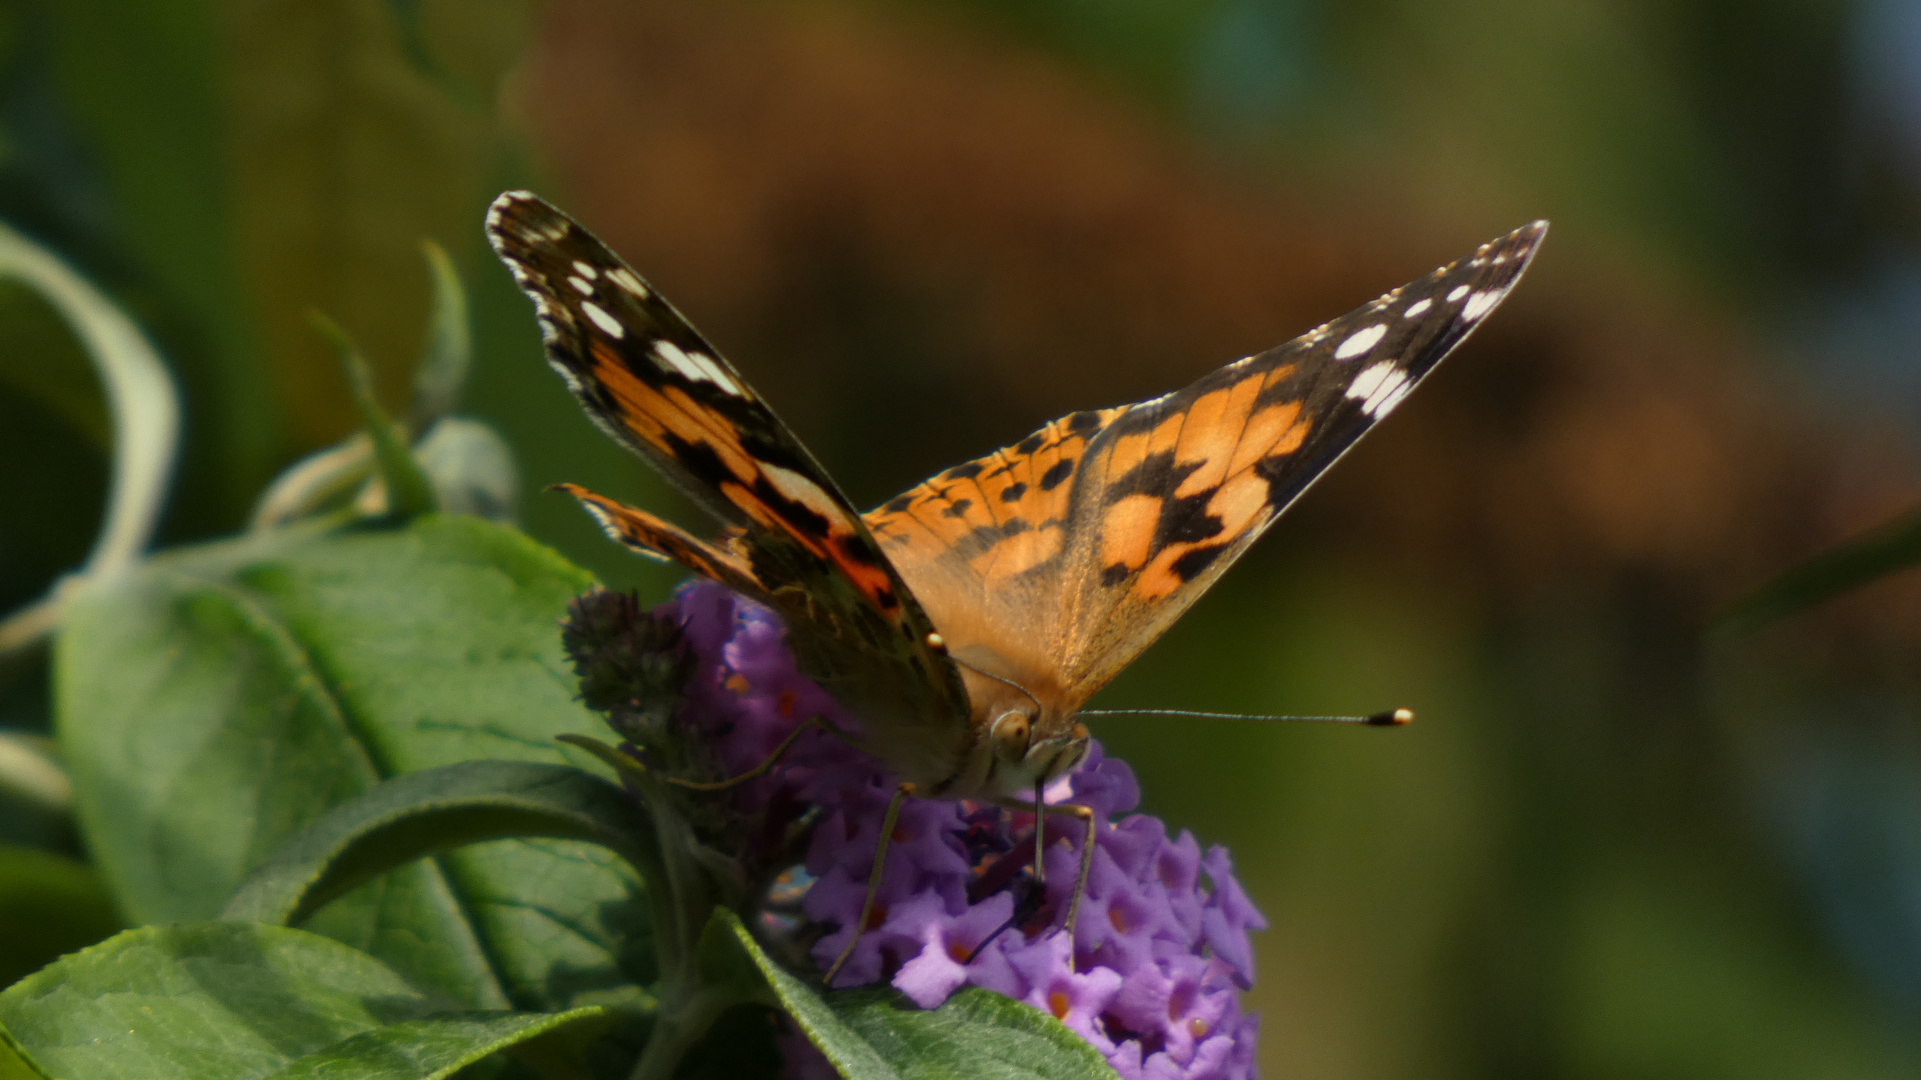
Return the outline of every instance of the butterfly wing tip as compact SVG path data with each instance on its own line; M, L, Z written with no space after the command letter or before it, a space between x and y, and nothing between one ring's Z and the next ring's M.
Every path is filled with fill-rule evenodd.
M504 218L514 206L529 199L536 198L531 192L516 189L502 192L490 203L485 216L485 226L489 233L496 231L500 226Z
M1538 219L1516 229L1506 238L1506 242L1530 252L1539 245L1549 230L1550 222L1546 219Z
M558 492L579 496L584 490L577 485L566 482L558 482L548 485L543 489L543 493L553 493Z
M491 245L504 257L509 257L510 250L527 246L560 241L568 235L571 220L535 193L523 188L502 192L491 203L485 216L484 229Z
M1371 726L1404 726L1413 722L1415 715L1411 709L1399 708L1371 715L1367 718L1366 723Z

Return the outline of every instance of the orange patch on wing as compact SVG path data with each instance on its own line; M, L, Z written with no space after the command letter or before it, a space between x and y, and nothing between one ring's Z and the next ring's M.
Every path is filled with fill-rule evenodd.
M556 485L580 500L618 540L642 551L671 559L703 575L738 589L758 590L749 567L731 553L701 542L672 524L645 512L572 484Z
M1124 434L1116 437L1105 455L1106 475L1103 482L1109 482L1136 466L1146 455L1152 433L1143 431Z
M1268 406L1250 417L1226 471L1226 475L1235 475L1251 467L1258 461L1275 453L1286 453L1298 448L1308 429L1308 423L1301 421L1302 401L1297 400ZM1282 443L1290 439L1290 443L1283 448Z
M998 543L974 563L976 570L983 575L986 585L991 588L1010 578L1030 570L1056 555L1062 547L1064 531L1058 522L1051 522L1041 527L1017 534Z
M1298 450L1311 430L1313 422L1310 418L1302 417L1292 424L1270 448L1268 457L1272 458L1290 454Z
M1130 590L1130 595L1134 600L1145 601L1159 600L1174 593L1185 584L1184 579L1173 571L1173 564L1194 545L1186 544L1172 544L1157 553L1150 564L1137 575Z
M1161 498L1148 495L1132 495L1119 500L1107 508L1101 526L1102 566L1123 565L1131 569L1141 567L1147 560L1162 506Z
M617 405L619 422L640 438L664 451L668 449L665 435L670 432L683 441L710 446L728 470L743 480L753 475L754 465L739 448L736 434L715 420L711 411L698 404L679 387L671 387L664 393L634 374L605 342L596 340L590 345L595 358L594 377L611 393Z
M1268 483L1250 471L1224 483L1207 504L1207 512L1222 522L1221 537L1230 538L1240 535L1268 505Z
M719 455L724 466L737 477L748 481L759 468L739 445L739 434L711 411L695 401L680 386L670 386L658 397L674 410L661 418L684 441L705 443Z
M1188 411L1187 423L1181 433L1177 458L1181 463L1198 462L1200 466L1187 476L1175 491L1176 497L1185 497L1215 486L1228 476L1231 459L1248 426L1248 418L1261 389L1261 380L1249 377L1231 386L1202 396Z
M879 567L856 562L838 554L838 549L828 557L868 600L893 624L898 624L904 617L904 609L897 596L893 607L883 610L878 600L882 594L895 591L887 571Z
M620 421L630 430L651 442L658 443L658 437L663 429L651 406L660 400L659 394L631 372L605 343L596 340L591 346L594 357L594 376L611 394L618 405Z
M729 503L740 508L747 517L762 527L782 531L779 520L769 507L754 497L751 491L741 483L730 481L724 481L718 485L718 490Z
M1175 411L1162 420L1152 431L1147 451L1150 454L1166 450L1172 450L1177 447L1187 420L1187 413Z
M977 486L966 480L942 481L937 489L930 483L928 495L914 504L909 511L913 518L949 545L954 543L974 529L993 525L996 521L986 507Z
M1005 494L1015 483L1025 483L1027 470L1025 461L1017 459L1011 463L1000 460L1001 455L997 454L986 460L994 463L973 480L989 509L989 513L998 517L1003 506L1007 505Z

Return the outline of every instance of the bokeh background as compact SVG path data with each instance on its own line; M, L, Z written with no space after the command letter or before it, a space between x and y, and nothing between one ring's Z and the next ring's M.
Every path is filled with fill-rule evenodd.
M725 350L864 506L1072 410L1139 400L1296 334L1537 216L1555 227L1530 276L1476 338L1095 704L1275 712L1419 710L1419 723L1393 732L1167 719L1106 720L1096 733L1141 774L1147 809L1231 849L1273 927L1258 939L1264 1068L1275 1077L1911 1077L1921 1073L1921 586L1899 576L1742 639L1712 633L1714 615L1777 572L1921 500L1921 3L1910 0L543 0L5 0L0 3L0 217L61 252L137 316L161 346L186 392L185 453L160 535L168 546L232 534L277 471L356 428L343 375L306 313L325 310L360 339L399 409L428 316L422 237L447 245L471 288L479 356L463 408L510 440L523 473L522 526L609 581L663 597L674 579L611 548L548 483L568 479L697 520L585 420L541 360L531 311L480 241L481 210L505 186L534 186L600 232ZM104 502L111 425L88 363L48 308L0 285L0 612L30 602L85 557ZM44 653L0 660L0 728L46 730ZM74 839L15 818L0 833L60 847Z

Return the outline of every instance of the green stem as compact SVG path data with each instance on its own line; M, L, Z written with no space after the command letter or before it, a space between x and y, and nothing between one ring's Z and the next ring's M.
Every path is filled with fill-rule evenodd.
M666 902L654 904L655 917L665 936L657 932L657 945L665 983L670 987L688 976L695 943L706 913L713 907L712 889L706 888L697 868L689 864L688 852L694 839L672 802L650 774L643 773L633 779L656 830L657 849L663 861L664 888L651 889ZM662 1007L671 1007L664 997Z
M686 1054L727 1009L751 999L732 985L698 987L685 1002L676 1007L664 1003L651 1034L631 1075L629 1080L670 1080ZM686 984L681 984L674 997L686 992Z
M635 857L647 860L642 870L652 912L656 953L660 965L655 1026L631 1075L632 1080L669 1080L683 1058L727 1008L753 999L762 988L761 979L741 980L728 966L701 962L699 936L707 931L716 910L740 900L741 887L729 877L727 866L703 866L697 857L698 841L675 800L656 775L631 756L589 737L567 734L560 739L596 755L616 769L638 795L653 829L654 844Z

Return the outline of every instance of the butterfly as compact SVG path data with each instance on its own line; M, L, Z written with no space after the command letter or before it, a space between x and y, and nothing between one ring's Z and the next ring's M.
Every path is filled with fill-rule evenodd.
M1164 632L1319 477L1383 418L1507 296L1530 262L1548 226L1535 221L1284 345L1229 363L1180 390L1131 405L1073 413L996 452L942 472L864 515L728 362L666 300L587 230L533 193L501 194L485 220L491 244L536 306L547 358L601 429L645 459L727 528L708 541L648 512L565 484L616 542L718 581L779 613L800 667L860 720L857 743L886 762L904 781L889 817L907 794L1041 807L1041 789L1083 760L1090 735L1077 716L1087 700Z

